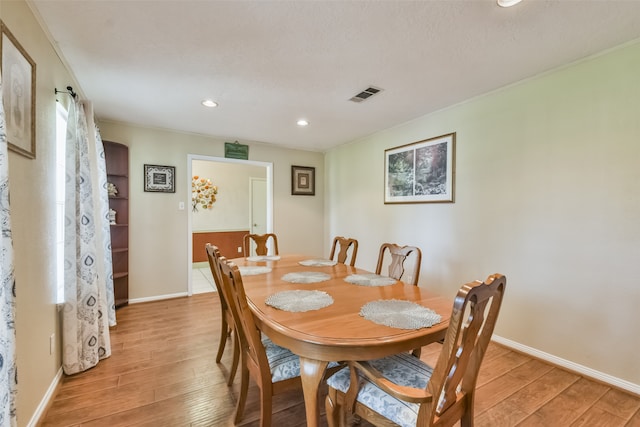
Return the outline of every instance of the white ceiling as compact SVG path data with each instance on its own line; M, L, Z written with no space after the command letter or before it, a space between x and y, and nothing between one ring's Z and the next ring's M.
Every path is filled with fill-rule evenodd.
M27 0L46 27L64 61L70 66L80 86L74 89L93 102L97 118L202 134L239 142L258 141L303 149L322 151L577 60L640 37L640 0L526 0L510 9L499 8L494 0L354 1L324 1L102 0ZM385 89L381 93L358 105L348 99L371 85ZM221 105L209 110L199 102L210 97ZM297 119L304 117L311 123L306 129L296 126Z

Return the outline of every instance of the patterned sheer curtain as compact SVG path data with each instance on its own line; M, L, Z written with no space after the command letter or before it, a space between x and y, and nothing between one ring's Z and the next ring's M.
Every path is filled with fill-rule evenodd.
M95 366L99 360L111 356L109 326L116 325L113 286L110 233L108 215L108 199L104 151L99 132L94 123L92 105L88 102L74 101L70 108L68 118L66 148L65 197L65 258L64 287L65 301L63 315L63 369L66 374L78 373Z
M15 285L13 261L13 251L11 229L9 195L8 156L4 109L0 101L0 223L1 228L0 245L0 392L0 426L17 426L16 409L17 378L16 359L15 320ZM0 76L0 100L2 99L2 82Z

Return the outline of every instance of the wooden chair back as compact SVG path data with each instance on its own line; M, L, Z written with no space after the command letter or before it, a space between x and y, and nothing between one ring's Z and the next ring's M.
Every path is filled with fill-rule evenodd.
M427 387L427 391L436 398L431 402L436 416L440 418L460 419L463 425L473 425L473 408L474 396L479 370L495 327L506 287L505 275L495 274L488 277L485 282L476 281L465 284L458 292L455 299L449 326L438 361ZM419 425L429 425L424 414L422 423L419 416Z
M468 283L461 287L455 299L449 325L440 355L425 388L421 389L397 385L389 380L369 362L349 362L350 370L350 385L346 393L340 392L330 386L326 403L328 424L332 427L339 422L338 412L343 418L345 408L375 425L395 425L387 418L356 400L363 380L358 379L358 372L388 394L400 400L418 404L416 423L417 427L446 426L457 425L459 420L462 427L473 427L474 403L474 396L479 370L495 326L503 298L506 285L505 275L493 274L485 282L477 281ZM417 367L424 373L421 361L407 365ZM390 365L388 370L398 369ZM378 399L384 400L383 396L377 395Z
M232 261L228 261L222 256L219 263L221 272L223 291L229 302L230 309L236 322L237 331L242 352L246 356L245 360L250 371L258 371L268 373L268 377L270 382L270 371L267 359L261 341L261 334L256 325L251 311L248 304L241 276L238 268Z
M262 339L262 335L256 324L248 303L239 268L232 262L220 257L219 264L223 292L228 300L230 308L236 323L236 329L240 344L242 358L241 371L241 385L236 407L235 424L241 422L246 402L249 378L253 378L260 390L261 417L260 426L271 426L272 406L272 395L294 388L301 388L301 379L299 375L294 377L276 382L272 382L272 374L267 354Z
M347 238L340 236L334 238L330 255L329 259L333 260L336 253L336 249L340 248L337 253L337 257L336 261L339 263L345 264L348 257L348 252L351 247L351 252L350 265L355 267L355 263L358 249L358 240L351 238Z
M205 247L210 269L213 277L221 307L221 322L219 346L216 357L216 363L220 363L227 341L229 337L235 335L235 322L227 300L224 295L222 288L222 279L219 264L219 260L221 256L220 252L217 246L207 243ZM228 386L233 383L239 360L239 345L237 336L233 336L233 343L234 346L232 364L228 380Z
M387 275L397 280L401 280L408 284L417 286L420 272L422 255L421 251L418 247L412 246L402 246L392 243L385 243L381 245L375 274L383 274L383 266L388 265ZM385 256L388 252L389 257Z
M268 245L269 239L272 239L274 252L272 255L279 255L277 238L276 234L270 233L261 235L257 234L246 234L243 238L243 244L244 256L246 257L250 256L251 248L251 242L254 242L256 246L256 255L263 256L268 255Z

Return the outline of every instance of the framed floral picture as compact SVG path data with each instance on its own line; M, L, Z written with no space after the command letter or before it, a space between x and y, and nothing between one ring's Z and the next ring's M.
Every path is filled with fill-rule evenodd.
M144 167L144 192L156 192L175 193L175 167L171 166L165 166L145 164Z
M5 115L8 149L31 159L36 158L36 144L35 125L36 117L35 113L36 99L36 64L1 20L0 23L1 32L0 47L3 95L2 99Z
M455 132L440 136L389 149L385 150L384 197L384 204L400 203L454 202L455 154Z

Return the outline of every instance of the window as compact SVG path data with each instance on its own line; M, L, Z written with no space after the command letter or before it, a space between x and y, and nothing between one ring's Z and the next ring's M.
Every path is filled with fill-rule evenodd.
M58 102L56 102L56 267L57 273L56 284L57 282L56 303L64 303L64 227L65 205L65 159L66 133L68 113L66 109Z

